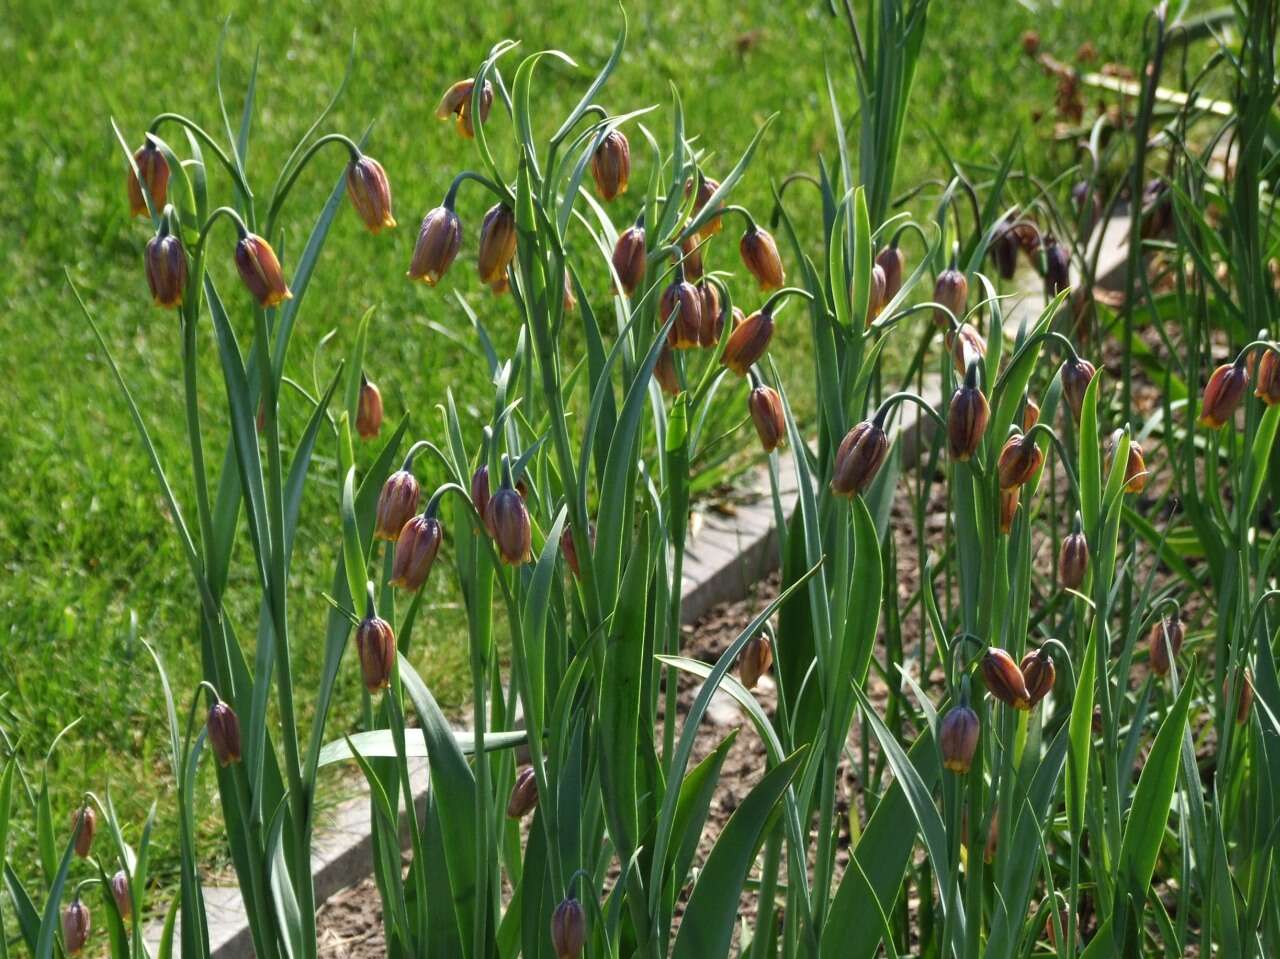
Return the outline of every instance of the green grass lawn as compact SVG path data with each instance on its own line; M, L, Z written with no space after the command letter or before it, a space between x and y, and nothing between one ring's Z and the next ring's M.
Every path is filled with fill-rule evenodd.
M224 70L235 113L256 45L261 47L257 124L250 152L249 177L265 195L282 161L338 83L355 30L360 57L349 88L327 128L357 134L375 120L369 147L392 177L400 229L373 239L345 208L335 224L291 353L290 375L310 384L312 347L329 329L339 331L326 362L342 354L364 309L377 306L367 370L381 387L391 421L412 410L416 436L439 432L434 407L449 386L466 416L488 408L484 366L449 290L461 288L504 347L515 338L510 304L480 289L466 251L440 290L429 291L403 280L421 214L438 203L455 171L473 162L472 147L432 114L448 83L472 72L493 41L519 37L527 50L562 47L584 67L576 73L554 62L542 69L536 97L556 123L609 52L620 21L615 6L571 0L505 3L154 4L27 0L7 6L0 50L10 67L0 91L0 118L8 132L0 156L0 381L0 719L33 769L61 726L78 719L50 769L57 809L69 810L82 789L110 790L123 819L139 828L150 801L162 798L157 869L175 861L161 692L139 637L161 650L184 708L199 677L193 596L186 568L127 411L64 283L69 268L124 368L181 499L188 499L178 333L172 314L151 308L140 263L147 230L127 217L123 160L109 125L112 115L135 146L152 114L180 111L219 131L212 66L223 13L233 16ZM848 106L855 102L844 32L822 3L703 2L630 4L630 44L602 100L614 112L668 101L671 82L682 90L689 130L728 167L769 113L780 114L739 192L739 202L767 216L771 183L836 151L823 90L823 63L830 64ZM1054 83L1021 53L1019 35L1033 27L1063 60L1089 40L1101 59L1133 63L1147 4L1133 0L1063 4L938 0L933 5L899 183L900 187L944 171L930 127L961 160L991 162L1020 129L1033 167L1069 156L1047 138ZM291 606L299 687L314 688L328 585L338 539L334 467L322 440L299 534ZM417 664L447 709L462 704L467 680L459 596L438 571L418 636ZM345 160L338 150L308 171L285 219L297 246ZM206 336L202 388L209 435L220 435L224 404L216 359ZM806 338L798 324L780 329L776 354L784 370L805 370ZM350 670L338 688L332 733L350 726L360 696ZM252 623L256 590L244 563L231 615L240 625ZM478 194L464 192L460 206L471 251L482 209ZM202 807L204 851L219 854L217 818L207 800ZM733 268L735 242L720 241L715 265ZM813 225L816 201L797 190L797 209ZM648 152L635 149L638 180L648 176ZM230 256L213 267L231 288ZM215 178L216 199L227 200L226 182Z

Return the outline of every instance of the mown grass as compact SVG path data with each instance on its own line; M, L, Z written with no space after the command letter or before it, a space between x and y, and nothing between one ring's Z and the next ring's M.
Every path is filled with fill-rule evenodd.
M488 396L484 366L449 288L462 289L503 347L514 340L509 304L480 289L465 253L441 290L427 291L403 280L418 220L474 155L432 112L444 86L474 69L492 41L520 37L526 50L562 47L584 66L577 74L554 63L540 72L537 96L552 123L608 54L620 20L614 6L570 0L484 4L114 4L30 0L8 7L0 48L11 68L0 92L0 117L8 132L0 157L0 330L0 563L0 719L33 769L61 726L79 720L50 767L56 807L69 809L82 789L110 790L125 822L140 824L152 799L162 800L157 868L174 861L163 712L156 676L139 638L157 646L184 703L200 676L190 580L145 458L105 365L65 286L64 266L80 286L123 366L181 499L188 493L177 334L172 316L149 306L140 261L146 230L126 216L123 160L108 123L113 115L133 142L156 111L176 109L219 131L212 64L223 14L232 16L224 73L235 116L256 44L261 50L257 119L248 168L260 194L341 77L353 31L358 32L358 68L328 128L357 134L373 120L370 148L393 177L400 230L371 239L344 209L332 233L290 359L290 376L310 384L313 346L331 329L339 333L320 365L329 370L366 307L377 306L368 370L383 390L390 421L411 410L417 436L438 431L434 406L451 388L465 412ZM740 203L765 214L773 181L835 152L822 79L826 61L848 106L855 102L843 31L822 4L704 2L631 7L630 44L604 99L615 112L669 100L672 82L682 91L689 130L727 166L768 114L780 113L739 194ZM1063 59L1090 40L1101 59L1133 63L1146 4L1132 0L1042 7L986 2L935 2L904 150L900 186L944 170L931 130L962 160L991 162L1020 131L1033 169L1059 157L1044 142L1054 84L1022 55L1018 36L1033 27ZM304 506L291 601L298 687L313 688L337 536L334 464L322 444ZM467 680L458 598L448 576L437 572L419 632L418 666L446 707L462 704ZM289 242L300 243L343 160L337 150L308 173L291 201ZM223 393L214 356L202 366L203 411L210 436L221 435ZM781 328L776 353L782 368L800 370L807 339L798 325ZM350 670L339 686L333 733L350 726L360 697ZM255 589L246 579L229 613L247 635ZM203 848L213 858L219 852L217 817L207 800L201 808ZM465 193L460 208L472 248L482 201ZM734 268L736 242L720 241L712 266ZM647 177L648 156L635 136L637 176ZM801 217L815 217L814 199L796 192ZM794 385L802 412L808 404L802 381ZM214 268L234 287L227 261ZM293 436L304 412L293 403Z

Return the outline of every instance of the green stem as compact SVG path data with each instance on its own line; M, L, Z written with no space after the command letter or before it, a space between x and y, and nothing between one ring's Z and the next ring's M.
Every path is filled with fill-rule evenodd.
M352 164L360 159L363 153L357 144L345 135L334 133L321 137L311 145L288 174L282 185L275 191L268 209L266 220L265 236L269 238L273 235L277 219L288 196L302 171L321 148L331 143L340 143L347 148Z
M261 386L261 401L265 416L265 434L267 439L269 543L262 544L269 557L268 597L274 631L279 712L291 811L294 860L293 883L302 915L314 915L314 891L310 864L311 800L314 783L303 783L294 700L287 614L287 560L285 547L282 462L276 389L269 352L269 337L264 310L254 307L254 314ZM316 955L315 923L303 922L303 959L311 959Z
M148 133L154 133L166 122L175 122L187 129L212 150L235 184L242 194L247 208L251 210L253 195L238 165L232 162L225 152L213 138L201 127L193 121L181 114L166 112L155 116L148 127Z

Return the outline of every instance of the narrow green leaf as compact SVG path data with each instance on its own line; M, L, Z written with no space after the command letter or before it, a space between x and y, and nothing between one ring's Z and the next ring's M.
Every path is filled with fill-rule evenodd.
M1280 421L1280 404L1267 407L1260 420L1251 445L1249 470L1251 477L1249 500L1245 515L1249 517L1253 516L1264 484L1268 474L1268 468L1272 460L1274 441Z
M378 729L356 733L326 744L320 751L318 768L352 759L355 754L350 750L353 745L365 758L388 758L397 756L396 746L391 729ZM486 752L517 747L527 742L527 732L522 730L500 732L490 731L484 737L484 745ZM410 758L426 758L429 754L426 740L420 729L408 728L406 732L405 753ZM459 730L452 733L459 750L465 755L471 755L475 750L475 734L468 730Z
M477 910L482 907L477 901L478 884L476 854L477 815L475 778L444 716L431 693L407 658L399 656L399 669L401 681L418 717L427 747L435 798L445 827L443 841L454 907L465 955L470 957Z
M1090 631L1077 681L1069 722L1070 746L1068 751L1066 805L1069 827L1074 840L1078 843L1083 833L1085 802L1089 768L1089 759L1092 746L1092 731L1096 674L1096 660L1097 628Z
M1084 959L1100 959L1114 955L1116 931L1128 897L1138 904L1144 903L1151 892L1151 881L1156 861L1166 828L1181 759L1181 744L1192 693L1196 684L1193 677L1188 677L1179 696L1160 727L1142 770L1130 809L1116 865L1117 887L1116 905L1111 917L1105 920L1083 954Z
M928 855L936 877L945 877L951 874L945 827L932 797L931 791L891 732L885 725L862 689L856 685L852 685L855 695L884 752L887 761L897 780L902 783L907 801ZM949 923L956 943L963 942L965 921L962 903L958 900L950 904L944 896L939 899L940 910Z
M35 959L52 959L61 923L60 913L63 893L75 849L76 834L74 832L68 842L62 855L57 869L52 878L42 916L34 953Z
M352 610L359 618L362 614L366 592L366 552L361 537L355 509L355 466L348 469L343 482L340 513L342 521L343 539L343 559L350 599L353 605Z
M807 747L802 747L764 776L733 813L708 857L690 898L672 954L675 959L705 959L728 955L742 888L766 828L775 817L779 800L799 767Z

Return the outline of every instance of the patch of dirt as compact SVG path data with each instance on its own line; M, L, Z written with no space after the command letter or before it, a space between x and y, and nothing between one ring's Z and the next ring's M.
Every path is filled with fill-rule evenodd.
M367 877L363 881L340 892L325 902L317 912L318 955L326 959L384 959L387 953L383 929L381 900L373 877Z

